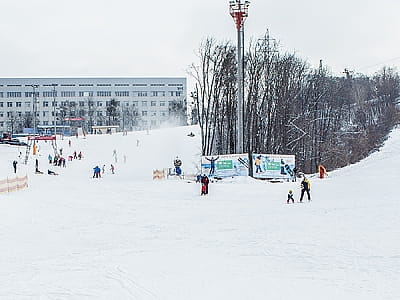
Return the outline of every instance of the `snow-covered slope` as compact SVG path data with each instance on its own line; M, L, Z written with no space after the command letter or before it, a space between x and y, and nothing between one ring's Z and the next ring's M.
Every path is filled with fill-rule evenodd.
M394 130L382 149L359 163L330 173L328 178L323 180L312 178L312 202L286 205L287 190L293 189L297 200L300 192L299 182L271 184L250 179L231 180L210 184L210 195L201 197L199 185L182 180L152 181L152 170L170 167L177 154L182 160L185 174L196 173L200 158L200 141L197 126L130 133L126 137L121 134L72 138L68 147L69 137L57 142L65 155L81 151L85 158L68 162L65 169L47 164L47 155L52 153L50 144L41 142L38 160L41 171L54 170L60 176L34 175L34 157L30 158L28 167L18 163L18 173L29 175L29 189L0 196L0 249L1 257L0 280L0 299L364 299L398 299L400 295L400 217L400 207L396 190L400 177L400 129ZM0 145L1 177L12 176L12 162L19 154L18 148ZM106 164L106 172L101 179L92 179L92 167ZM109 170L111 162L117 167L114 176ZM192 130L196 137L186 136ZM112 153L117 152L117 163Z

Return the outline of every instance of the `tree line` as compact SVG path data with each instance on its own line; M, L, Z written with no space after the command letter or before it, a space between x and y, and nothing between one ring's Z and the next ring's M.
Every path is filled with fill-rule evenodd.
M344 69L343 76L334 76L321 61L318 68L313 68L303 59L294 54L280 51L277 43L271 43L269 37L250 42L245 54L244 65L245 75L244 132L244 151L251 153L290 154L296 155L296 166L305 172L315 172L318 165L323 164L330 170L353 163L365 157L378 147L393 126L399 122L400 82L399 74L394 68L384 67L372 76L356 74ZM198 51L199 62L190 66L189 72L196 84L192 95L193 101L191 116L191 121L200 125L203 155L210 155L235 153L237 122L236 118L237 94L237 66L236 47L230 42L218 42L211 38L206 38L201 44Z

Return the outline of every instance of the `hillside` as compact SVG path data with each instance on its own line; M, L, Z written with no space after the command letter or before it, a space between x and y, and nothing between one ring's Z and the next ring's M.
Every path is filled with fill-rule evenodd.
M287 191L293 189L297 201L300 192L299 183L269 183L248 178L227 180L210 185L210 194L206 197L199 195L200 185L176 179L152 181L152 169L172 167L172 161L178 155L182 160L184 173L195 174L200 161L200 142L198 129L194 126L121 134L66 138L57 142L65 154L82 151L84 159L67 162L66 169L48 165L47 157L51 150L49 143L40 142L39 169L57 171L59 176L33 174L35 157L30 158L28 165L18 164L18 174L29 176L29 188L18 192L0 195L0 224L2 263L0 270L0 299L308 299L397 299L400 295L399 283L400 258L398 251L400 244L400 205L396 198L395 186L400 178L400 162L397 158L400 148L400 129L394 129L382 149L359 163L330 173L327 179L321 180L311 176L312 203L285 204ZM12 162L19 154L19 148L0 145L2 177L12 174ZM94 165L104 165L107 170L101 179L92 178ZM111 162L115 165L115 175L109 171ZM196 137L187 137L188 132L194 132ZM112 153L117 152L117 163Z

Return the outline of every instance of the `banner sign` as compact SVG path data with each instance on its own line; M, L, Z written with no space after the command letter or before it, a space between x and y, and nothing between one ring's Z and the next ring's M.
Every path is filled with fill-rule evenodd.
M206 156L202 156L201 163L202 168L202 172L209 176L214 177L220 178L236 176L248 176L248 156L247 152L242 154L232 154L224 155Z
M293 171L295 167L295 155L266 154L252 154L253 166L253 178L284 179L293 179L295 175Z

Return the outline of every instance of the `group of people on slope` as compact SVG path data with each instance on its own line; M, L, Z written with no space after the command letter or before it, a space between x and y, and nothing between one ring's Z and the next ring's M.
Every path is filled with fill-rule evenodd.
M307 176L304 176L302 181L301 182L301 195L299 201L300 202L304 201L303 200L304 194L307 193L308 201L311 201L310 190L311 184L308 178L305 177ZM289 190L288 194L287 203L290 203L290 200L293 204L294 202L294 198L293 191L291 190Z

